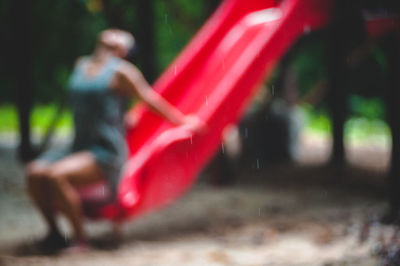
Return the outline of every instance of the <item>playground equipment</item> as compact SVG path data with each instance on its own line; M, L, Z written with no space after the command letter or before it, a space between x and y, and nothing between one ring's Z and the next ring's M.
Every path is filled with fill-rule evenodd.
M128 114L138 116L138 124L127 132L127 141L130 152L118 189L117 201L94 210L91 215L98 218L106 218L116 221L136 217L171 203L191 187L199 172L220 146L222 133L225 127L238 121L251 100L252 96L262 81L267 78L286 51L303 35L326 26L330 22L333 8L333 0L288 0L284 1L264 0L225 0L181 54L169 67L154 85L154 89L184 113L196 115L206 123L207 129L202 133L194 134L183 127L175 127L141 105L135 107ZM371 28L371 35L379 35L379 31Z

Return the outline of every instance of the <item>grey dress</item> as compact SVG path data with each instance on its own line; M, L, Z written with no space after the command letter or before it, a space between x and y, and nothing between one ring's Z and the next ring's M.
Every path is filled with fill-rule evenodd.
M115 192L119 178L121 169L127 157L127 151L124 137L123 116L125 101L122 97L114 93L110 88L110 84L115 73L117 67L120 62L120 58L112 57L103 66L97 75L90 77L86 76L88 63L88 58L81 59L77 64L71 76L69 83L69 92L71 107L73 113L75 134L74 139L70 147L62 151L51 151L41 156L40 159L54 162L72 153L83 151L90 151L95 157L97 162L105 172L111 189Z

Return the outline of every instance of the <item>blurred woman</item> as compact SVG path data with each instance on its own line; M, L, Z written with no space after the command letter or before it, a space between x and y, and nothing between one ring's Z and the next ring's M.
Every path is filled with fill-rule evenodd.
M147 104L158 113L176 125L185 125L194 130L198 128L199 122L195 117L184 115L166 101L150 87L139 70L134 65L123 59L134 44L134 38L130 33L116 29L109 29L102 32L99 36L97 44L92 55L78 59L69 82L69 91L75 126L75 136L71 146L62 151L50 151L28 165L27 170L27 182L29 194L43 216L49 228L48 235L39 243L43 249L58 249L66 247L81 249L87 247L87 239L83 229L81 204L77 189L100 181L105 179L115 193L121 169L127 155L124 138L123 107L126 98L137 98ZM68 245L61 235L55 220L56 211L54 207L56 202L57 207L67 218L71 223L74 233L74 240Z

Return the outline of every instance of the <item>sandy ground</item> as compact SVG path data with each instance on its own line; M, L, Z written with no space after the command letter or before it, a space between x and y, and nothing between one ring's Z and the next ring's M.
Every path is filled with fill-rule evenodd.
M34 241L44 235L45 229L40 217L28 200L24 187L22 166L15 159L15 136L2 135L0 142L0 265L297 265L333 265L385 265L376 254L381 238L390 235L392 227L373 226L366 240L360 241L360 228L385 208L383 182L389 156L387 148L369 146L348 148L349 168L336 168L325 166L329 153L329 141L317 138L303 137L299 162L294 165L281 165L243 168L236 171L238 179L232 187L218 188L207 182L213 174L212 169L201 174L197 184L178 202L162 210L126 223L122 228L123 239L118 246L113 243L111 225L104 221L86 223L94 247L90 251L79 254L44 256L33 248ZM69 232L66 221L60 219L67 236Z

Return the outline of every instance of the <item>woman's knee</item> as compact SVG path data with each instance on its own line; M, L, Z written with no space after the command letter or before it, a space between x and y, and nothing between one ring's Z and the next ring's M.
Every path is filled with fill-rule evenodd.
M43 186L46 181L46 177L48 176L49 172L49 164L38 161L35 161L31 163L26 167L26 180L29 191L30 190L34 189L34 186L39 187L37 186L43 187Z
M53 166L49 168L48 174L46 175L46 179L49 183L50 185L59 187L63 185L65 182L69 182L68 179L68 171L61 166L59 165L53 165Z
M25 171L28 178L35 178L45 176L48 172L50 168L50 164L44 161L36 160L38 161L33 161L28 164Z

